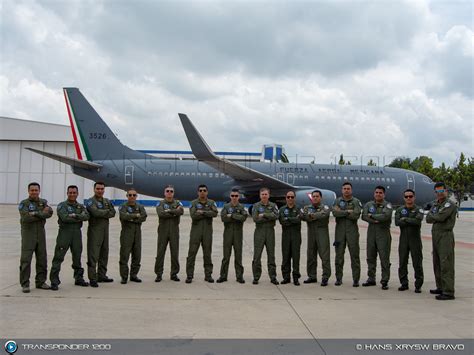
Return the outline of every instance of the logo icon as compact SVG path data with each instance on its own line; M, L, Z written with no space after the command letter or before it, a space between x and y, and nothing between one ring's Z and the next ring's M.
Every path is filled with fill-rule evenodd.
M11 340L10 340L6 342L4 347L6 352L10 354L14 354L18 349L17 343L15 341Z

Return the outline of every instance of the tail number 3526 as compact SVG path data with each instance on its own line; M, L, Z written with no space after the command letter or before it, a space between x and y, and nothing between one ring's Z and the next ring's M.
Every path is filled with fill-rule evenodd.
M104 133L92 132L94 133L89 133L89 139L106 139L106 134Z

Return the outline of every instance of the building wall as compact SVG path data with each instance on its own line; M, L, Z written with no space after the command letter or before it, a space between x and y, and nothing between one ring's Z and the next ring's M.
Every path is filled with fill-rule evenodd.
M0 141L0 204L17 204L23 199L27 197L27 184L33 181L38 182L41 186L41 196L46 199L52 204L57 204L66 199L66 189L68 185L77 185L79 189L79 202L93 194L93 181L74 175L68 165L53 160L24 149L29 147L75 158L75 151L73 142L12 141ZM105 196L113 200L120 199L125 199L125 192L114 188L107 188ZM156 200L156 197L140 196L140 200Z

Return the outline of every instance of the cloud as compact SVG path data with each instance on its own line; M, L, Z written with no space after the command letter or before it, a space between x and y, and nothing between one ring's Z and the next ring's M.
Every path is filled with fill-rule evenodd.
M48 2L5 1L1 9L2 63L0 70L1 115L67 124L61 87L77 86L125 144L138 149L187 149L188 145L177 116L178 111L187 113L214 150L259 151L263 143L282 143L290 156L315 156L318 162L330 162L342 152L347 156L377 156L388 160L397 155L417 156L423 154L433 156L436 162L452 162L461 151L473 156L472 137L472 26L456 11L447 11L448 16L439 16L447 8L431 2L257 2L159 2L139 1L130 6L127 2L95 1Z

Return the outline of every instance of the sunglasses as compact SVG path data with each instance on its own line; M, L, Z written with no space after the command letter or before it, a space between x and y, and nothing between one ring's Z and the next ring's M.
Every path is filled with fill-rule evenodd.
M239 195L231 195L231 197L239 197Z
M293 199L296 197L292 196L286 196L287 199Z
M199 189L199 192L207 192L207 190L205 189Z
M445 191L445 189L438 189L440 190L435 190L436 193L444 193Z
M172 193L175 191L171 190L165 190L166 193Z
M94 188L97 190L105 190L105 188Z
M412 198L415 196L413 195L405 195L404 198Z
M129 197L135 197L138 195L136 194L128 194Z

